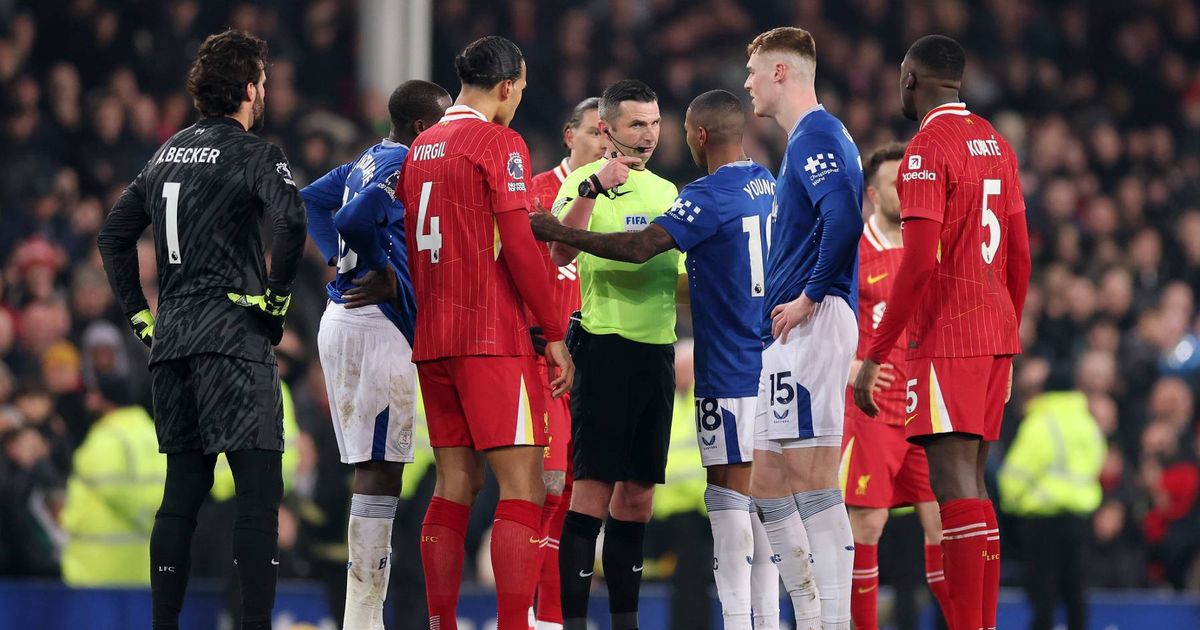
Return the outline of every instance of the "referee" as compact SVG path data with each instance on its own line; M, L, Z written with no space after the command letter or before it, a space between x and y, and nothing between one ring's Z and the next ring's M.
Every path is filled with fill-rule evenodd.
M587 628L587 610L598 532L605 525L603 564L609 591L613 630L636 630L645 525L651 519L654 485L664 483L674 397L674 361L676 286L683 271L678 250L662 253L641 265L605 260L555 242L550 250L555 264L562 266L577 258L582 302L582 331L574 355L578 374L571 395L574 489L560 540L560 575L565 630ZM554 207L565 226L600 232L641 231L670 207L678 192L673 184L645 169L659 139L660 117L656 94L640 80L622 80L605 89L599 104L599 128L615 149L611 159L602 159L575 170L563 183Z
M160 451L168 456L163 501L155 519L150 546L153 629L176 629L191 566L189 552L198 511L212 484L216 454L225 452L237 485L234 555L242 591L242 629L269 629L275 595L278 509L282 494L281 458L283 441L281 392L272 345L279 341L305 236L305 211L282 150L250 133L263 125L267 48L264 41L232 29L205 39L187 76L187 86L203 119L170 137L118 199L98 236L98 244L111 285L137 336L150 348L153 408ZM147 225L152 226L160 290L157 321L139 283L137 242ZM258 223L266 212L272 229L271 272L266 271Z

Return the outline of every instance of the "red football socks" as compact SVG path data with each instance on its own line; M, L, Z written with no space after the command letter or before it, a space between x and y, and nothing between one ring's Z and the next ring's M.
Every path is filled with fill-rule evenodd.
M986 545L986 554L982 598L982 627L988 630L994 630L997 625L996 621L1000 575L1000 536L997 519L993 504L990 500L980 500L987 528Z
M542 512L543 522L541 571L537 589L536 620L563 624L559 578L559 544L563 523L569 504L569 492L562 495L547 495Z
M498 622L497 630L529 630L528 612L532 602L539 575L542 507L529 501L508 499L500 501L496 508L491 541L491 560L496 582Z
M980 499L957 499L940 505L943 528L943 540L942 545L945 576L949 590L952 611L948 616L951 623L951 630L979 630L982 626L983 606L982 599L984 576L984 562L987 546L987 525Z
M852 577L851 610L854 627L858 630L878 630L877 606L879 581L878 560L878 545L869 545L856 542Z
M420 548L426 586L426 595L431 628L442 630L457 630L456 608L462 576L464 556L464 543L470 507L435 496L431 501L423 522Z
M951 609L951 601L943 567L942 549L941 545L925 545L925 563L927 583L949 625Z

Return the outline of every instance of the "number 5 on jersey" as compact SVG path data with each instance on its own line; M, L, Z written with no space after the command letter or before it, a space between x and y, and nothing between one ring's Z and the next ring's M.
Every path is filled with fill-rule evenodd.
M438 263L440 259L440 250L442 246L442 236L440 230L440 217L429 217L429 232L425 232L426 215L433 182L424 182L422 185L418 211L416 243L418 251L431 251L431 263Z

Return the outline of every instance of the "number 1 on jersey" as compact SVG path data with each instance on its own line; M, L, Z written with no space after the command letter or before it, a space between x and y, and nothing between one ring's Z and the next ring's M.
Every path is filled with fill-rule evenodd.
M181 260L178 231L178 202L181 183L167 181L163 186L162 196L166 200L165 227L168 255L168 264L181 264Z
M765 295L763 252L761 234L761 223L759 215L745 216L742 220L743 230L748 236L748 250L750 270L750 291L752 297L760 297Z
M440 250L442 246L442 237L440 231L440 217L430 217L430 230L427 234L424 229L429 200L433 182L423 182L421 191L417 221L417 232L416 239L418 251L431 251L431 262L436 263L440 261Z

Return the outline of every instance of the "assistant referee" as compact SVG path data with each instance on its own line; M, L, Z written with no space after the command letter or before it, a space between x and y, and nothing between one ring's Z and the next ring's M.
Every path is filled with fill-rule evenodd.
M640 265L605 260L555 242L550 249L555 263L562 266L577 258L582 302L582 332L573 352L577 370L571 401L574 474L574 490L560 541L560 573L565 630L585 629L597 537L603 522L606 531L603 564L609 591L613 630L636 630L645 525L651 519L654 485L664 483L674 397L674 359L676 289L682 269L679 251L665 252ZM622 80L605 89L599 104L600 129L615 150L612 156L578 168L564 181L554 207L564 225L600 232L641 231L670 207L678 191L673 184L645 169L659 139L660 115L656 94L640 80Z
M306 234L304 207L282 150L251 133L263 125L267 45L262 39L231 29L203 41L186 82L202 119L171 137L125 190L107 216L97 240L111 286L136 335L149 347L154 419L160 451L168 457L162 504L155 517L150 543L153 629L176 630L190 570L190 551L198 510L211 489L217 453L225 452L237 489L233 547L242 594L241 629L270 630L277 574L278 509L282 494L281 456L283 451L282 396L272 345L279 342ZM152 226L160 291L156 323L140 284L137 243L146 226ZM266 269L258 223L266 213L272 230L270 273Z

